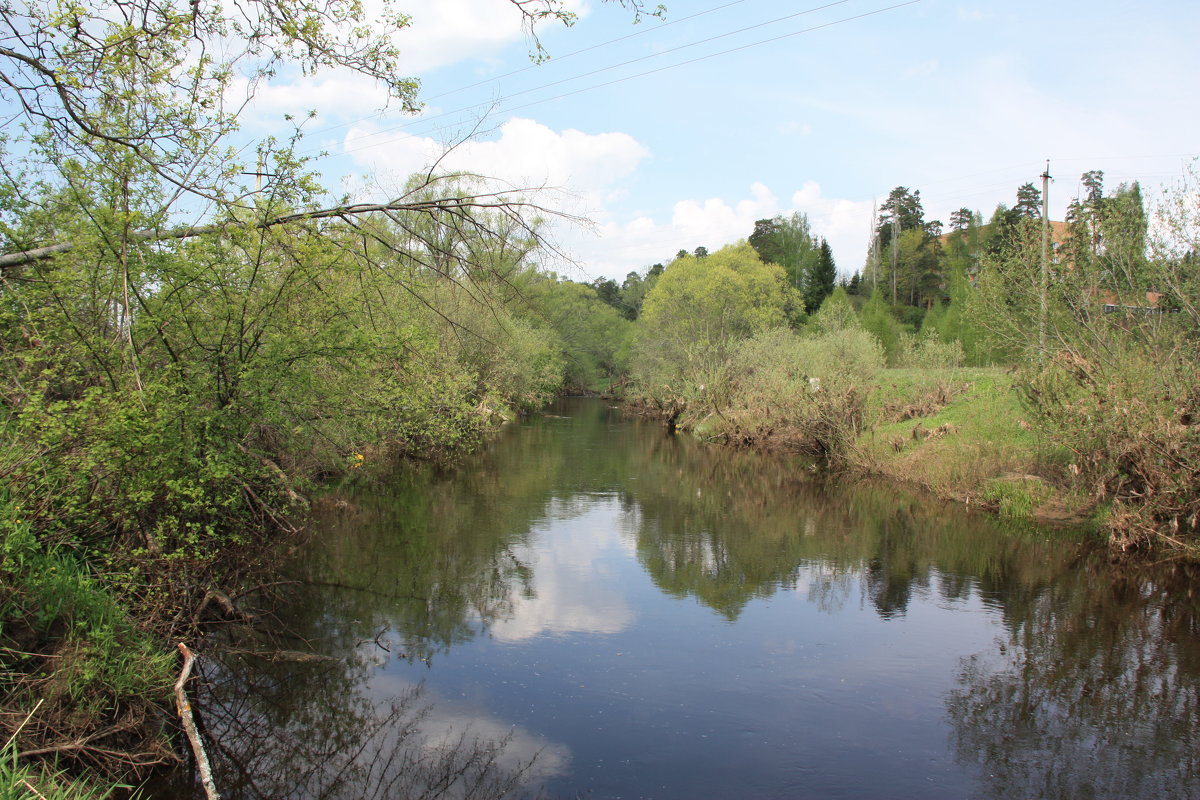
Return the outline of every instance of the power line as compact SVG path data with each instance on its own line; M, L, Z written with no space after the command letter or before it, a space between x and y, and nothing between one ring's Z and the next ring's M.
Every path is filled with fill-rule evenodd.
M611 40L570 52L552 59L552 63L559 63L571 57L602 48L648 33L660 31L664 28L687 21L746 2L746 0L734 0L734 1L683 17L658 24L653 28L643 29ZM425 99L431 101L486 84L539 68L538 64L533 64L462 87L437 94Z
M771 43L792 37L820 30L922 2L922 0L906 0L908 1L777 36L653 69L516 106L507 108L506 113L525 109L534 106L655 74L669 70ZM517 93L489 104L478 104L410 123L404 124L363 136L364 139L385 135L417 123L429 121L490 105L497 107L508 99L599 72L649 58L644 57L594 72ZM780 19L785 19L847 2L849 0L838 0L832 3ZM342 153L351 153L393 140L342 149ZM703 44L732 34L726 33L665 52L671 52L696 44ZM739 32L772 23L762 23Z
M656 53L627 60L538 86L518 91L496 100L485 103L478 103L398 125L369 134L365 138L382 135L423 122L427 122L470 111L477 111L496 106L511 99L644 61L661 57L679 51L789 20L850 2L850 0L835 0L829 3L742 28L681 45Z
M552 58L550 63L557 64L571 57L602 48L639 36L660 31L664 28L678 24L740 4L748 0L734 0L725 4L656 25L652 28L645 28L636 32L577 50ZM535 69L540 69L544 65L532 64L497 76L493 76L480 81L423 98L422 102L427 102L445 97ZM313 134L323 133L370 120L378 116L378 113L328 126L315 130Z

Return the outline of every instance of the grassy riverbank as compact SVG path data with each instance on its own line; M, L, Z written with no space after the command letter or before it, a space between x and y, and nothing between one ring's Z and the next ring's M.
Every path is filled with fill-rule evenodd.
M889 369L879 373L869 399L871 423L858 437L849 453L853 467L924 487L938 495L989 508L1004 516L1033 518L1054 523L1084 523L1097 512L1097 503L1071 484L1071 453L1048 443L1030 420L1029 412L1020 401L1011 371L998 368L950 368L929 370Z
M868 342L852 346L845 339L807 340L803 354L808 373L790 368L785 342L772 341L771 356L746 371L725 374L720 382L655 398L635 397L631 404L639 412L671 421L680 429L705 440L740 447L789 451L828 459L832 468L886 477L1004 516L1068 525L1106 524L1107 505L1085 486L1070 450L1051 442L1021 399L1017 375L1004 368L870 368L874 359Z

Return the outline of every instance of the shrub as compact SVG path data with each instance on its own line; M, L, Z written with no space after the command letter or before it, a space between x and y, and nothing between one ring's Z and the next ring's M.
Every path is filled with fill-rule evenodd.
M1070 470L1097 500L1112 503L1108 521L1114 544L1124 549L1146 545L1162 537L1175 544L1195 546L1195 538L1200 530L1200 374L1193 359L1185 358L1164 342L1157 348L1145 348L1124 337L1111 340L1109 358L1088 357L1073 349L1063 349L1042 368L1030 370L1022 387L1028 404L1037 414L1050 440L1075 454Z
M149 713L149 705L167 700L175 660L173 652L159 646L157 638L134 625L124 604L65 547L40 545L20 504L0 497L0 698L1 736L15 743L43 743L67 732L88 746L64 752L104 764L117 740L119 750L138 734L136 722ZM140 746L143 752L166 753L160 742L144 741ZM14 761L0 770L0 780L23 770Z
M733 352L718 383L708 388L700 403L689 415L693 420L704 414L710 433L737 443L759 442L779 445L810 454L838 458L861 429L866 397L865 385L882 366L883 358L878 342L871 335L857 328L805 338L780 327L744 340Z
M901 334L897 366L918 369L943 369L961 367L965 359L964 348L958 340L947 342L942 340L931 331L927 334L923 331L921 335Z

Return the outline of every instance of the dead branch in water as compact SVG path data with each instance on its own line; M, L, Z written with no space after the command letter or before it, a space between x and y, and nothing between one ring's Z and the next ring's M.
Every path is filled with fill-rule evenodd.
M179 678L174 686L178 712L193 751L208 800L221 800L213 779L208 758L194 720L192 710L185 691L185 684L190 674L196 657L182 641L177 645L185 660Z

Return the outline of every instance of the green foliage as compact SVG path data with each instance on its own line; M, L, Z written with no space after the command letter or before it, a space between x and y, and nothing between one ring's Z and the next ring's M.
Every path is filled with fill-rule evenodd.
M533 278L532 284L525 292L530 304L531 321L548 329L546 338L555 340L561 348L565 360L563 382L568 389L577 392L604 391L624 374L633 324L610 303L605 302L593 288L572 282ZM642 285L639 277L637 287Z
M1047 364L1029 371L1022 384L1026 400L1048 438L1074 454L1070 474L1092 491L1096 500L1113 505L1108 522L1114 541L1124 548L1147 546L1163 538L1170 544L1194 546L1200 527L1200 431L1194 421L1200 418L1200 394L1197 390L1194 347L1163 340L1152 348L1118 334L1107 339L1104 351L1060 350Z
M112 796L119 790L129 788L124 786L100 788L90 786L72 778L62 770L39 769L21 762L16 745L10 741L0 751L0 800L30 800L35 797L41 800L103 800Z
M848 329L804 337L786 328L774 328L742 341L731 353L726 367L714 383L700 387L681 424L707 436L739 444L753 443L781 447L833 459L841 458L862 429L868 385L884 363L877 341L862 329Z
M1047 492L1043 484L1035 480L1025 480L1000 478L991 481L983 488L982 499L986 502L995 504L1000 516L1015 519L1029 519L1038 505L1045 497Z
M33 742L44 728L82 719L84 727L93 726L134 706L164 701L168 694L175 662L174 653L163 647L155 637L137 628L129 617L128 605L89 569L86 562L64 546L42 544L29 517L31 510L8 496L0 497L0 696L6 722L0 729L1 734L17 743L26 735ZM5 772L22 770L14 761ZM19 725L28 716L33 721Z
M1142 244L1146 225L1138 191L1123 188L1119 201L1104 197L1100 172L1084 174L1089 197L1075 212L1071 249L1081 259L1056 273L1044 292L1036 277L1036 247L1031 236L985 264L972 303L991 337L1010 354L1025 361L1020 387L1037 424L1049 441L1073 454L1067 478L1112 508L1107 521L1115 543L1128 549L1162 540L1178 546L1194 542L1200 518L1200 441L1194 421L1200 418L1195 366L1200 355L1195 334L1196 317L1182 305L1174 315L1154 306L1144 290L1150 281L1165 286L1184 286L1187 259L1147 258ZM1160 212L1158 226L1164 242L1172 242L1158 253L1191 252L1196 186L1185 184Z
M743 243L726 247L702 259L686 255L673 261L649 292L636 326L632 372L645 391L656 391L717 369L737 342L760 331L786 324L788 308L796 304L796 292L788 287L782 267L763 263L748 244Z
M806 311L810 314L814 313L834 290L837 274L837 269L833 257L831 248L826 240L822 238L816 259L805 277L803 293Z
M219 417L193 409L177 388L155 382L140 394L94 386L72 399L48 401L45 396L31 396L9 433L38 452L37 460L21 458L22 450L10 451L8 486L28 503L43 535L89 548L106 548L115 540L150 544L156 549L189 557L206 557L222 540L216 533L232 530L249 512L244 480L256 480L261 469L249 466L246 456L238 451Z
M946 369L959 367L963 365L965 358L962 344L956 340L945 342L930 328L923 328L920 335L901 333L896 366L908 368L925 369Z
M861 326L878 339L882 347L888 363L897 367L903 358L901 337L904 331L902 326L896 319L880 288L876 287L867 303L863 306L860 316Z
M895 235L908 231L924 231L925 225L924 214L919 190L910 191L907 187L899 186L891 190L887 199L881 206L879 219L875 233L875 237L883 253L887 253Z
M797 212L786 218L781 216L756 221L755 229L747 241L763 262L781 265L787 274L788 283L803 294L809 314L820 305L819 288L825 284L823 277L817 278L815 273L822 268L820 244L812 232L807 215ZM811 285L813 286L812 299L816 301L809 305Z
M839 286L824 300L814 316L809 321L808 328L818 334L831 334L843 331L861 328L861 324L845 288Z
M314 206L314 182L284 154L274 160L278 185L204 234L156 241L138 232L166 227L175 195L159 174L115 145L95 162L59 158L53 139L34 140L27 156L58 168L59 178L0 193L8 235L71 243L55 256L4 269L0 309L0 470L33 538L16 553L42 567L11 576L4 635L21 640L7 649L37 655L6 666L5 674L29 677L50 664L35 680L55 716L28 735L86 735L102 725L117 726L132 744L152 716L136 703L163 700L146 682L171 662L146 649L155 639L132 631L122 613L145 613L161 636L188 628L221 559L306 510L299 488L390 452L442 461L459 456L515 411L541 405L561 387L564 364L558 344L506 305L511 276L537 244L536 226L511 206L427 205L439 193L467 199L478 184L458 176L426 176L408 187L411 208L331 222L299 219L287 228L241 224ZM125 744L96 741L95 749L118 751ZM149 760L167 756L159 746Z
M542 404L560 390L566 366L562 337L515 302L513 282L539 244L539 210L527 198L500 194L478 177L426 173L389 195L395 202L322 207L322 189L292 140L264 140L245 165L224 139L238 128L224 101L234 81L263 79L284 68L344 67L381 82L404 108L415 108L417 84L400 76L393 34L409 25L408 16L385 9L371 17L362 3L312 5L284 0L260 0L251 10L168 2L26 4L5 14L22 33L0 56L25 133L19 158L6 157L0 184L0 232L10 253L0 268L0 472L21 521L3 522L3 681L31 679L58 716L32 733L78 736L80 757L109 751L107 740L88 745L92 728L106 720L131 742L152 716L126 717L132 698L161 699L158 680L169 662L124 615L138 608L170 632L186 628L222 554L288 522L307 505L296 489L389 452L440 460L460 456L507 417ZM590 311L583 381L614 369L622 320ZM554 1L518 4L527 21L570 18ZM237 176L252 168L270 174L266 187L251 194Z

